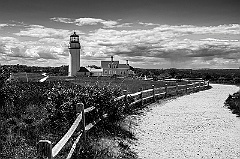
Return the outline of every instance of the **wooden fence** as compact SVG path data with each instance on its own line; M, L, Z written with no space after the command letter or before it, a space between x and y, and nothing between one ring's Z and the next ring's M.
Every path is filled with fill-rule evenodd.
M81 137L82 137L83 143L83 145L86 140L86 132L89 130L101 120L107 117L107 114L105 114L100 118L93 122L87 125L85 125L85 114L95 109L95 107L91 107L84 109L84 107L83 103L78 103L76 107L77 117L71 127L58 143L53 147L51 141L47 140L40 140L37 145L37 154L38 154L37 158L40 159L52 159L58 155L58 154L66 144L73 135L75 131L75 136L77 137L74 142L69 153L68 154L67 159L71 158L78 143ZM144 90L140 90L142 91L132 94L128 94L126 90L123 91L123 95L119 97L115 98L115 101L122 100L122 99L127 103L128 96L129 97L131 97L135 100L128 105L130 107L136 104L137 103L141 103L139 104L144 105L146 103L151 99L151 101L155 101L161 98L165 98L169 95L176 95L180 93L186 93L199 91L204 89L209 86L209 81L204 81L202 80L197 82L195 81L190 84L182 85L178 85L178 83L177 82L175 86L168 86L167 83L164 87L156 88L152 84L152 89Z

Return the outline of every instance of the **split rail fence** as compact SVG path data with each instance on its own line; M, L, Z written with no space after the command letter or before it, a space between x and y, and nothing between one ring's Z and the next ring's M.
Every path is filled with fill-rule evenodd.
M66 144L73 135L75 131L75 137L77 137L74 142L67 156L67 159L71 158L76 148L77 144L82 137L83 143L83 145L86 140L86 132L89 130L98 123L98 122L107 117L107 114L105 114L100 118L93 122L87 125L85 125L85 113L87 113L95 109L95 107L91 107L84 109L84 104L82 103L78 103L76 107L77 117L72 125L65 135L62 138L59 142L52 147L52 145L51 141L47 140L40 140L37 145L37 154L38 154L37 158L40 159L52 159L56 157ZM141 91L133 94L128 94L126 90L123 91L123 95L119 97L115 98L115 101L121 100L123 99L127 104L127 101L128 97L132 97L135 100L129 104L128 107L130 107L136 104L137 103L141 103L139 104L144 105L146 103L151 99L151 101L155 101L161 98L165 98L169 95L176 95L181 93L185 93L196 92L202 90L203 90L207 87L209 87L209 81L205 81L201 80L199 81L194 81L193 80L191 84L182 85L178 85L178 83L177 82L175 86L168 86L167 83L164 87L156 88L152 84L152 89L144 90Z

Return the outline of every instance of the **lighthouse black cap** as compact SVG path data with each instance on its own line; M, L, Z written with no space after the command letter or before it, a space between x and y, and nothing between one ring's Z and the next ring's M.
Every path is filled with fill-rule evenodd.
M75 33L77 32L75 32L69 37L78 37L80 36Z

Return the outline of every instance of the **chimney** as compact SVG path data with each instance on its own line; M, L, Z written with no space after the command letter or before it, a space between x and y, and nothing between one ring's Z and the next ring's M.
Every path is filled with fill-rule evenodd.
M128 60L126 60L126 65L130 65L128 63Z
M113 56L111 56L111 63L113 63Z

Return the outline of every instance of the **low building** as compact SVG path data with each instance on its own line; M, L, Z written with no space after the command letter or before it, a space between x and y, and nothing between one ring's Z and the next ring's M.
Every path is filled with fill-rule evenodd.
M113 60L113 56L111 56L111 60L109 61L101 61L101 67L103 70L103 76L111 76L113 75L126 76L134 74L134 73L130 68L129 63L128 65L128 61L127 59L126 64L120 64L119 61L115 61Z
M91 72L91 76L95 76L96 77L104 75L103 74L103 69L99 69L91 68L88 70Z
M90 76L91 74L89 70L84 67L80 67L79 71L77 71L76 75L79 76Z

